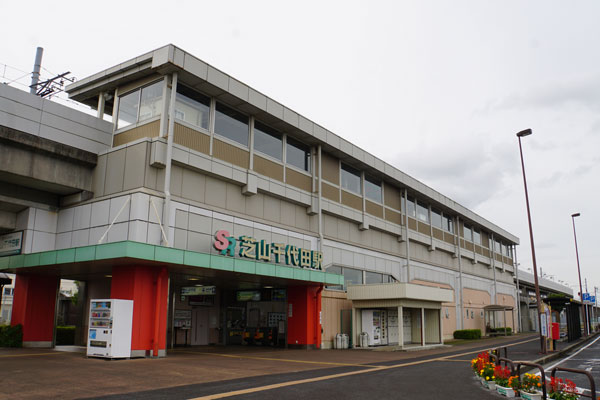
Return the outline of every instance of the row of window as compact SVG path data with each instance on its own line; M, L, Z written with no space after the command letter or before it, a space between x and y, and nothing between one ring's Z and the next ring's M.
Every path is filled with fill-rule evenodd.
M310 147L288 136L284 138L283 134L259 121L255 121L253 129L254 133L254 150L283 162L285 148L285 162L304 171L310 171ZM163 82L159 81L119 97L119 103L117 130L160 115L162 106L162 88ZM175 118L207 131L210 130L211 98L184 85L178 84L176 93ZM217 101L215 105L214 122L214 133L249 148L250 126L250 118L246 115Z
M494 252L510 258L512 258L512 246L505 244L498 240L494 240L490 237L488 237L488 248L494 250ZM464 239L478 245L482 245L481 233L479 229L473 227L466 223L465 223L463 227L463 235Z
M254 138L254 150L277 160L288 164L305 171L310 171L311 160L309 147L255 119L253 128ZM135 90L120 97L118 116L118 129L158 116L162 107L162 80ZM209 131L211 110L211 98L180 83L177 87L175 110L175 118L202 129ZM247 147L249 147L250 121L248 116L217 101L215 101L215 112L214 133ZM453 218L445 213L409 196L406 201L402 198L402 208L408 216L450 233L455 233ZM362 172L342 162L341 167L341 188L362 196L363 192ZM383 203L382 182L365 174L364 179L364 194L366 198L378 203ZM481 235L478 229L465 224L463 238L481 246ZM489 246L497 253L512 257L512 248L503 243L490 240Z
M366 284L389 283L395 282L395 279L391 275L357 269L353 268L338 266L333 266L327 267L326 272L338 274L344 276L344 285L327 286L329 289L346 290L349 284Z

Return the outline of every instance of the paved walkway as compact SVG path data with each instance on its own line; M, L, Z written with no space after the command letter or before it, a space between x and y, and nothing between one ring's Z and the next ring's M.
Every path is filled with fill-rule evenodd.
M160 359L141 359L109 361L101 359L89 359L80 353L33 349L0 349L0 398L38 399L43 398L97 398L115 395L119 398L191 398L241 390L248 397L248 390L262 398L269 398L280 388L311 389L309 383L316 381L331 382L359 376L361 380L368 375L368 371L378 371L378 377L402 369L403 376L407 378L411 373L416 374L412 380L417 380L429 371L438 375L449 371L460 371L461 380L470 375L469 363L476 353L485 349L506 346L511 359L531 360L539 358L537 335L525 334L504 338L497 338L419 352L389 352L350 350L323 350L317 351L276 349L255 347L202 347L177 349L168 353L168 357ZM281 385L270 389L268 385ZM485 398L484 393L480 393L479 398Z

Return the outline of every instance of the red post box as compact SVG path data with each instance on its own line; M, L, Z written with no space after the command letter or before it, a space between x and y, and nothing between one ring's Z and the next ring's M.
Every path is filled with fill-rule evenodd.
M560 338L560 328L559 323L554 322L553 324L552 322L552 339L555 340L559 340Z

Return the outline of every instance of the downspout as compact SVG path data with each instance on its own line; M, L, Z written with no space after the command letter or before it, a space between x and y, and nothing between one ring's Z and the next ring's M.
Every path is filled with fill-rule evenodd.
M322 210L322 148L319 143L317 150L318 156L318 207L319 208L318 219L319 250L322 254L323 250L323 245L324 237L323 233Z
M455 234L456 241L458 257L459 273L459 295L460 315L461 313L460 322L460 330L464 329L464 315L463 292L463 282L462 265L462 261L460 239L459 233L460 227L460 219L457 215L456 219Z
M172 154L174 134L174 120L177 84L178 77L177 72L174 72L172 76L171 95L170 100L169 113L168 134L167 147L165 177L164 186L165 200L163 218L163 222L167 229L167 238L166 247L172 247L173 243L173 234L171 228L171 211L170 213L171 197L170 188L171 174Z
M492 266L493 270L494 286L494 301L493 305L498 303L497 298L497 284L496 277L495 256L495 244L494 235L495 234L491 233L492 239Z
M408 221L408 215L407 211L408 207L407 191L405 188L404 193L404 200L405 208L404 212L405 218L404 217L406 236L406 260L407 274L407 278L406 282L410 284L410 245L409 243L410 239Z
M521 322L520 307L520 287L518 271L518 266L516 250L516 245L513 245L513 263L516 275L516 282L517 286L516 299L517 312L518 322L518 332L520 333L522 330Z
M324 287L322 283L317 290L315 296L315 308L316 310L315 317L318 318L318 323L315 324L315 347L320 350L321 347L321 342L320 338L322 333L321 316L321 302L319 301L322 291Z
M162 291L162 285L163 273L165 270L164 266L159 272L157 276L156 287L155 315L154 326L153 352L152 357L158 357L159 347L159 337L160 331L159 327L160 323L160 307Z

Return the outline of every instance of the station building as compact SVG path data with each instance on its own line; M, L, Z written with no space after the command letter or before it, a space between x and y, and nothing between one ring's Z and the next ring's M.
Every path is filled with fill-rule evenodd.
M422 346L441 343L457 329L485 328L483 307L491 305L517 306L512 252L519 238L316 123L175 46L169 44L67 86L70 99L97 109L97 118L0 84L0 243L0 271L16 274L11 324L23 324L25 346L52 346L59 279L77 280L86 305L78 339L85 344L90 299L133 299L132 356L163 356L172 345L253 344L332 348L336 333L348 333L352 346L359 346L362 332L368 333L368 345Z

